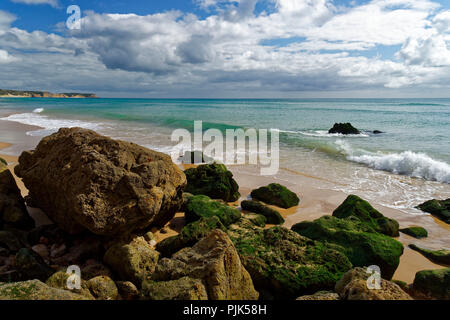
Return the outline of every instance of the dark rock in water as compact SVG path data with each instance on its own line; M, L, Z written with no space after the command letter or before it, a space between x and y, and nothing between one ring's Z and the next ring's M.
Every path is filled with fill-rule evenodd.
M258 200L262 201L268 204L274 205L283 208L289 208L298 205L300 200L296 194L285 187L276 183L272 183L267 186L261 187L252 191L251 193L251 197Z
M417 206L417 208L423 211L431 214L441 220L449 224L450 224L450 197L449 199L443 200L437 200L435 199L427 201L424 203Z
M360 134L360 131L351 125L351 123L335 123L333 127L327 132L331 134L338 133L346 135L351 134Z
M284 219L280 214L279 212L257 201L249 200L245 200L241 202L241 206L243 210L244 210L263 215L266 219L266 223L271 224L282 224L284 223Z
M212 164L201 165L196 168L191 168L184 171L187 179L187 185L185 189L186 192L196 195L206 195L214 199L221 199L228 202L236 201L240 198L239 187L233 178L233 174L227 170L226 165L214 163Z
M387 218L378 211L371 206L368 202L355 195L350 195L338 208L333 211L333 216L340 218L346 218L352 216L357 218L363 223L374 229L376 231L384 234L390 236L395 237L399 236L399 225L396 220Z
M411 226L411 227L400 229L399 231L406 234L416 238L419 239L428 237L428 233L426 229L422 227L418 226Z
M314 241L285 228L277 226L269 229L254 228L241 224L230 227L229 234L239 253L242 262L252 277L255 287L264 299L294 299L302 295L312 294L320 290L328 290L333 289L336 282L352 265L346 256L324 243Z
M400 257L403 253L403 245L399 242L385 235L376 232L370 227L353 217L342 219L330 216L324 216L311 222L306 221L293 225L292 230L308 238L327 243L337 250L345 254L355 267L363 267L373 265L379 265L383 278L390 280L398 266L400 261Z
M63 128L56 133L42 139L34 151L23 152L19 159L19 165L15 167L16 174L21 177L33 200L56 224L69 233L75 234L87 229L95 234L112 236L147 227L151 225L160 226L168 222L180 207L182 200L181 195L186 182L184 174L171 160L169 156L131 143L112 139L98 134L93 131L79 128Z
M180 251L173 255L171 259L165 258L160 260L154 272L151 280L156 281L167 281L176 280L186 277L201 280L205 287L209 300L257 300L259 296L253 285L252 279L247 271L242 264L239 255L227 234L220 230L214 230L206 237L201 240L191 248L187 248ZM143 288L148 287L144 281ZM172 287L180 284L172 284Z
M427 258L433 262L437 264L445 265L446 266L450 266L450 251L448 250L443 249L439 250L430 250L424 249L419 247L414 244L410 244L409 247L410 248L420 253Z
M340 298L344 300L412 300L411 296L402 289L395 283L384 279L380 279L380 289L370 289L367 282L368 278L373 274L365 271L366 269L357 267L344 274L342 278L336 283L335 291L339 294Z
M27 280L38 279L42 281L46 281L55 271L47 265L44 261L38 254L33 251L26 248L22 248L17 252L15 260L15 267L19 273L22 280Z
M167 238L163 240L156 245L156 250L161 253L161 255L165 257L169 257L173 254L182 249L186 247L190 247L196 244L200 240L211 233L214 229L219 229L226 232L226 229L217 216L212 216L210 217L203 217L196 221L188 224L181 231L179 235Z
M205 155L202 151L186 151L184 155L181 159L183 164L194 164L205 163L209 163L214 161L214 159Z
M445 269L431 270L426 270L417 272L414 279L413 286L414 294L427 298L437 299L441 299L450 300L450 268Z
M241 218L241 212L237 209L221 203L217 201L213 200L206 196L202 195L198 195L189 199L186 210L185 215L186 220L190 222L198 220L202 217L208 218L214 216L218 217L222 224L226 227L235 222Z
M179 279L167 281L162 281L158 282L154 281L144 281L141 296L142 294L141 300L183 300L187 301L200 300L208 300L206 289L201 280L188 277L184 277Z
M5 227L10 227L25 230L29 230L35 227L35 223L28 213L23 198L12 174L9 170L2 170L0 165L0 228Z
M374 130L373 133L374 134L381 134L385 132L383 132L378 130Z

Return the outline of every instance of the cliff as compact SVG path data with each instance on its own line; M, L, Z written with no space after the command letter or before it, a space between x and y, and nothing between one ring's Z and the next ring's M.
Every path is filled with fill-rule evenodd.
M44 98L98 98L96 94L88 93L54 93L43 91L28 91L8 90L4 90L0 89L0 97L21 97Z

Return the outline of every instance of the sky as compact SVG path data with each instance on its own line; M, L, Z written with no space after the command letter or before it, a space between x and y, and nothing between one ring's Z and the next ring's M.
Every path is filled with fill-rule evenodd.
M176 0L123 0L0 0L0 89L41 90L56 92L92 92L104 97L168 98L383 98L450 97L450 0ZM80 9L79 28L69 28L67 22L73 21L75 11L68 12L68 7L75 5Z

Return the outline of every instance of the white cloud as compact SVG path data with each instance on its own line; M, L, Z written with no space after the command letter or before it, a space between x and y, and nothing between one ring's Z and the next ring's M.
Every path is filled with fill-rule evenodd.
M35 5L47 4L53 7L58 7L59 3L58 4L58 0L12 0L12 2L18 3L22 3L26 4Z
M17 61L18 59L10 55L7 51L3 50L0 49L0 64L11 63L9 62Z

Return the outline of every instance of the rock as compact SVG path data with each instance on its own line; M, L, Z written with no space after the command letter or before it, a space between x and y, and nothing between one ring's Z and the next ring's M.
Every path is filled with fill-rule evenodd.
M120 297L124 300L134 300L138 298L139 296L139 292L135 285L131 282L127 281L118 281L117 280L116 285L118 289Z
M96 258L102 255L103 251L101 239L95 236L87 235L89 236L82 237L75 239L73 245L69 248L67 253L62 256L52 259L53 262L59 265L64 265L66 266L75 264L80 265L85 261L91 258Z
M426 298L450 300L450 268L445 269L431 270L426 270L417 272L413 284L413 289L415 294L418 294Z
M156 241L156 239L155 235L151 232L150 231L144 234L144 239L148 242L150 243L152 240L155 241Z
M5 248L9 250L9 252L14 253L15 253L25 246L25 245L22 240L13 233L14 232L8 231L0 231L0 246Z
M2 282L8 283L21 281L21 277L19 273L15 270L10 270L12 271L1 272L0 275L0 287Z
M428 233L426 229L422 227L418 226L411 226L411 227L400 229L399 231L406 234L418 239L424 238L428 237Z
M246 219L256 226L264 228L266 225L267 221L266 217L260 214L245 214L244 217Z
M72 288L71 290L67 285L67 283L70 276L71 275L63 271L58 271L48 278L45 284L48 286L59 289L67 290L73 293L82 295L83 296L89 299L95 299L94 297L89 290L87 286L85 280L81 279L80 289Z
M25 202L10 170L0 170L0 228L6 226L24 230L30 230L35 227L35 223L28 213L25 204Z
M42 139L34 151L23 152L19 159L19 165L15 167L16 174L21 177L31 196L40 208L61 228L72 234L76 234L86 229L95 234L112 236L155 225L162 226L170 220L181 205L181 194L186 182L184 174L171 160L170 156L127 142L115 140L98 134L93 131L79 128L63 128L56 133Z
M6 167L8 164L6 160L0 157L0 172L7 169L6 168Z
M33 246L31 249L44 259L48 259L49 255L49 251L46 245L42 244L40 244Z
M335 290L343 300L412 300L411 296L404 291L395 283L384 279L380 279L380 289L370 289L368 285L367 281L371 274L366 272L366 269L360 268L354 268L346 273L336 284Z
M369 226L360 222L357 218L351 217L345 219L341 219L330 216L324 216L311 222L305 221L294 225L291 229L301 235L311 239L332 244L335 249L345 254L355 267L363 267L371 265L376 265L380 267L383 278L390 280L398 266L400 261L400 257L403 253L403 245L399 242L385 235L376 232Z
M55 271L46 264L41 256L35 252L26 248L22 248L17 252L15 259L15 267L21 276L21 279L26 280L36 279L46 281Z
M224 226L228 226L233 223L237 221L241 218L241 212L237 209L221 203L217 201L213 200L206 196L202 195L197 195L189 199L186 210L185 215L186 220L190 222L198 220L202 217L208 218L214 216L218 217L221 222Z
M360 131L351 125L351 123L335 123L333 127L334 128L329 129L328 133L333 134L338 133L346 135L351 134L360 134Z
M333 215L338 218L346 218L350 216L356 217L363 223L369 226L379 233L385 234L389 236L395 237L399 236L399 226L398 222L393 219L389 219L384 216L378 211L371 206L369 202L366 201L355 195L350 195L338 208L334 210Z
M189 247L194 245L200 240L210 234L212 230L219 229L226 232L226 229L217 216L214 216L205 218L203 217L196 221L188 224L182 229L179 235L167 238L163 240L157 244L156 249L158 251L165 257L169 257L176 252L186 247Z
M67 252L67 248L65 244L64 243L59 245L55 243L51 245L50 252L50 258L58 258L62 256Z
M93 296L98 300L116 300L119 296L118 289L116 285L112 279L106 276L99 276L94 278L93 278L86 282L86 286L90 291Z
M89 300L89 298L79 294L73 293L69 291L50 287L38 280L30 280L30 281L10 283L4 284L0 284L0 300Z
M255 287L260 293L263 299L294 299L302 295L311 294L320 290L328 290L333 288L337 280L348 270L353 266L345 255L322 243L311 240L285 228L277 226L269 229L262 229L239 224L230 228L229 234L239 253L242 262L254 281Z
M186 151L183 157L180 157L182 161L183 164L192 164L205 163L209 163L214 161L214 159L205 155L202 151Z
M410 244L409 247L410 248L420 253L431 261L435 263L447 266L450 266L450 251L445 249L437 250L430 250L424 249L419 247L414 244Z
M208 300L206 289L201 280L188 277L184 277L179 279L174 280L157 282L155 281L144 281L142 288L142 299L147 300L190 300L188 301L197 300Z
M233 178L233 174L227 170L226 165L214 163L210 164L201 165L196 168L190 168L184 171L187 179L187 185L185 189L186 192L196 195L205 195L215 199L221 199L228 202L236 201L240 198L239 187Z
M385 133L379 130L375 130L374 129L373 134L380 134Z
M297 300L326 300L324 301L333 300L340 300L339 296L337 293L329 291L320 291L312 295L308 295L302 296L296 299Z
M48 239L50 243L55 244L59 244L64 243L70 239L69 235L61 229L55 224L48 225L43 225L36 228L32 230L28 233L27 239L30 245L34 245L39 244L41 239L44 238Z
M93 259L89 259L84 265L81 269L83 279L88 280L99 276L103 276L112 277L112 273L109 268L104 265L98 261Z
M252 200L245 200L241 202L241 205L242 209L247 211L252 212L263 215L266 219L266 223L271 224L283 224L285 220L284 219L280 214L279 212L265 205L260 202Z
M238 254L231 240L223 231L217 229L201 240L191 248L186 248L173 255L171 259L165 258L161 259L156 268L151 280L156 281L166 281L177 280L187 276L194 279L202 280L208 296L209 300L254 300L258 299L258 293L254 288L252 279L242 264Z
M298 205L300 200L297 195L285 187L276 183L272 183L267 186L261 187L252 191L251 193L251 197L258 200L262 201L268 204L274 205L283 208L289 208Z
M104 263L120 276L121 280L126 281L130 281L140 288L142 281L150 278L158 262L159 257L159 253L151 248L149 245L139 244L135 242L132 242L128 244L116 244L109 248L105 254L103 259Z
M417 206L417 208L423 211L431 214L441 220L449 224L450 224L450 197L449 199L443 200L437 200L435 199L427 201L424 203Z

